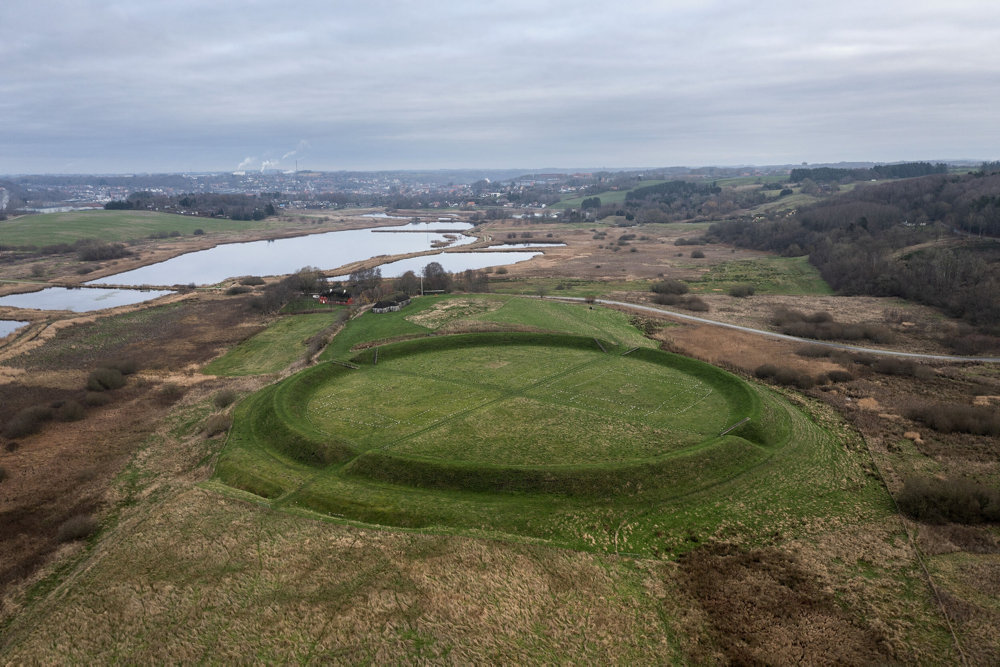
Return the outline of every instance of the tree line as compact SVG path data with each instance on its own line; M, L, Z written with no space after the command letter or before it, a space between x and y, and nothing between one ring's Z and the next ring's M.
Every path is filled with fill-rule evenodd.
M167 195L145 191L130 193L126 199L108 201L103 208L107 210L154 210L172 212L181 212L206 217L228 218L234 220L260 220L277 213L273 201L279 197L279 193L263 193L259 195L210 193L198 194Z
M869 168L834 168L828 167L791 169L789 181L795 183L809 179L815 182L840 182L875 179L880 180L910 178L938 174L945 174L949 171L947 165L943 163L932 164L925 162L879 165Z

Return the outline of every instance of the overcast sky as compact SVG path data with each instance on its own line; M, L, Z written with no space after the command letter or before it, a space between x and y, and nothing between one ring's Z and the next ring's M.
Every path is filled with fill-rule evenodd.
M698 166L1000 157L1000 3L990 0L875 0L830 2L703 0L545 1L143 0L0 0L0 173L162 172L276 168L361 169Z

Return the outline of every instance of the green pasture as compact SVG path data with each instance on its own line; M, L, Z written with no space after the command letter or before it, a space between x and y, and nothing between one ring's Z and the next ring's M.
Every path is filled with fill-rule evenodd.
M191 236L197 228L208 234L215 232L231 232L252 229L278 229L282 224L274 218L258 221L235 221L224 219L208 218L147 211L96 210L41 214L20 217L0 223L0 245L23 246L41 246L62 243L71 243L83 239L96 239L108 242L121 242L144 239L156 234L176 232L183 236Z
M279 372L304 355L310 337L334 322L332 316L324 313L288 316L280 318L264 330L251 337L204 367L203 372L210 375L229 376L258 375Z
M565 199L551 206L550 208L562 209L571 208L579 208L582 204L583 200L596 196L601 199L602 205L611 204L620 204L624 203L627 193L631 190L618 190L616 191L605 191L595 195L589 195L581 196ZM646 180L636 184L635 188L645 187L660 184L666 182L662 180Z
M784 535L808 534L815 522L846 523L891 514L888 496L867 471L865 459L803 410L771 392L702 363L647 348L636 349L602 338L510 332L421 338L362 350L349 358L357 369L334 363L320 364L250 397L236 410L234 427L217 465L214 486L255 494L276 509L414 529L536 540L577 549L652 554L680 554L705 539L735 532L763 541L776 531ZM517 300L524 311L512 319L531 320L550 305L536 300ZM405 327L361 325L376 337Z
M692 291L698 293L725 292L732 286L742 284L753 284L759 294L808 295L828 295L834 293L822 278L816 268L809 263L807 255L800 257L770 257L747 260L732 261L714 265L698 279L688 282Z
M570 278L530 277L504 279L493 278L490 283L490 288L495 294L534 295L542 294L554 297L579 297L594 296L599 297L615 291L647 291L650 285L649 281L639 280L635 281L615 280L602 281Z

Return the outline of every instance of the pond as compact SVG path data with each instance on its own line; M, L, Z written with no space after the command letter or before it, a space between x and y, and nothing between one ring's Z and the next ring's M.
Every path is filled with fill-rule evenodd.
M495 246L490 246L490 250L498 249L519 248L545 248L564 247L568 244L561 242L525 242L523 243L511 243Z
M27 325L29 322L24 321L4 320L0 320L0 339Z
M444 231L448 232L459 231L465 231L475 227L471 223L443 220L445 221L412 223L401 225L382 227L372 230L378 232L427 232Z
M192 252L158 263L91 281L86 284L141 285L167 285L182 284L213 285L228 278L250 275L264 276L289 274L305 266L313 266L327 270L381 255L398 255L424 251L439 247L469 244L478 239L455 232L445 234L428 231L421 233L387 233L383 227L332 232L266 241L224 244L207 250ZM432 223L436 228L444 223Z
M84 288L71 289L59 287L52 287L29 293L16 294L0 297L0 306L46 310L66 310L74 312L86 312L143 302L173 293L165 290L140 290Z
M480 269L493 266L509 265L528 260L542 253L538 252L508 252L485 251L481 252L466 252L444 253L414 257L387 263L379 266L382 277L388 278L400 276L408 270L420 275L427 264L434 262L440 263L445 271L453 273L464 271L468 269ZM348 276L337 276L331 280L346 280Z

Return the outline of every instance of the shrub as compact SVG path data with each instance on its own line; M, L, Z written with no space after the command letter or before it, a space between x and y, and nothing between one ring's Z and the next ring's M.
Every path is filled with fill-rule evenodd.
M169 383L162 386L157 393L157 401L163 405L171 405L182 399L186 392L186 389L180 385Z
M82 261L101 261L126 257L132 254L127 250L123 244L117 243L110 244L94 240L81 243L79 246L78 258Z
M729 295L738 298L745 298L751 296L755 293L755 287L751 284L738 284L730 287L729 291Z
M55 410L55 418L65 422L82 420L86 416L86 412L84 406L76 400L68 400Z
M827 372L827 377L830 382L837 383L848 382L854 379L853 375L848 371L836 369Z
M690 257L693 258L704 258L705 256L704 252L700 250L695 250L690 253Z
M778 384L797 387L801 389L809 389L816 385L816 379L809 375L788 367L780 367L773 364L765 364L757 367L754 371L756 377L762 379L770 380Z
M797 349L795 353L799 356L810 358L821 358L830 357L834 350L831 348L821 345L805 345Z
M84 539L88 537L94 533L97 527L97 523L95 519L87 514L80 514L69 518L60 525L57 531L57 538L59 542L66 542Z
M767 379L772 378L778 373L778 368L773 364L764 364L756 368L754 372L755 376L760 379Z
M232 418L227 414L213 414L207 419L203 428L206 437L210 438L221 433L228 431L232 423Z
M902 512L915 519L931 523L953 522L967 524L1000 521L1000 489L964 479L954 481L923 477L911 477L905 480L904 485L897 498L897 503Z
M225 294L230 296L244 294L253 291L249 287L238 285L230 287L226 290Z
M667 279L654 283L650 288L652 292L659 294L673 294L677 295L686 294L689 290L688 286L684 283L678 280L672 279Z
M835 322L830 314L824 311L808 314L793 309L779 308L773 315L772 322L783 333L794 336L819 339L856 340L866 339L879 343L887 343L892 341L894 337L891 331L883 325L862 323L858 324L848 324Z
M96 407L106 405L111 402L111 397L104 393L100 392L88 391L85 395L83 401L86 406Z
M248 276L240 279L240 285L251 286L261 285L266 284L262 277L257 276Z
M55 412L50 406L30 406L19 411L8 421L3 430L3 435L8 438L15 438L30 435L39 431L44 423L53 419Z
M106 391L116 389L124 386L125 382L124 376L118 369L105 367L100 367L91 372L88 378L86 388L91 391Z
M213 402L216 407L222 409L227 407L234 403L237 397L237 393L234 390L226 389L217 393L213 398Z
M203 229L199 228L198 228L193 231L193 235L199 236L204 234L205 233Z
M879 373L890 375L896 375L914 377L920 379L927 379L934 376L934 372L931 368L907 359L888 357L877 359L871 366L873 370Z

